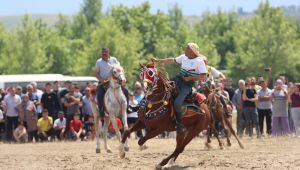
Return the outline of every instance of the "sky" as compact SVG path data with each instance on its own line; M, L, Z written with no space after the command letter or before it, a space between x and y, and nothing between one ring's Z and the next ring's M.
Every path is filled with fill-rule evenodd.
M66 15L70 15L75 14L80 10L80 7L84 0L0 0L0 16L23 15L24 13L35 14L54 14L61 13ZM181 7L184 15L199 15L205 11L215 11L220 8L224 10L235 10L240 7L249 12L257 8L259 3L266 0L148 0L151 5L151 11L155 12L159 10L167 12L169 7L176 3ZM110 6L119 4L123 4L127 6L134 6L146 1L147 0L102 0L103 4L103 11L107 11ZM300 0L268 0L272 6L279 6L300 5Z

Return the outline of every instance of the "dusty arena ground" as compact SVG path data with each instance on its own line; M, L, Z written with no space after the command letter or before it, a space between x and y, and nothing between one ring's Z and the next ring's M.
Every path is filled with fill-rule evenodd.
M114 139L110 140L110 145L113 149L113 153L105 153L102 148L100 155L95 153L95 143L90 141L84 142L62 142L48 143L26 144L0 144L0 169L10 170L9 169L51 170L54 169L79 170L84 169L86 170L95 169L99 170L106 169L110 170L115 169L154 169L156 164L173 151L175 144L175 139L160 139L156 138L147 142L148 149L140 152L136 140L130 140L131 148L124 159L118 159L118 142ZM260 139L251 139L246 137L242 139L246 149L242 150L239 148L236 141L232 139L233 146L224 150L218 150L217 141L213 139L213 145L214 149L210 151L204 150L204 138L195 138L182 154L179 157L174 166L167 167L164 169L218 169L222 170L227 169L287 169L300 169L300 138L283 137L279 138L271 138L267 137Z

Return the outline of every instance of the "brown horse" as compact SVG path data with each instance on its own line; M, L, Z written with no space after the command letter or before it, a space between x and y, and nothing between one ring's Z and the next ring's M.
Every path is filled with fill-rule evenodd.
M172 102L172 93L174 93L174 88L172 82L169 81L166 75L161 72L156 70L154 66L141 66L141 78L143 82L147 85L147 93L144 100L140 104L141 106L139 112L139 119L131 129L125 131L123 135L122 142L124 144L130 134L130 133L134 132L143 128L147 128L149 130L145 137L141 138L137 143L141 146L148 140L160 134L165 131L175 131L175 124L173 120L174 114L174 110ZM183 119L183 123L188 130L182 135L176 135L176 147L173 153L166 158L162 160L156 168L160 168L164 166L169 162L172 163L176 160L180 153L182 153L186 146L196 136L203 130L207 129L210 118L209 110L205 104L201 104L201 108L200 111L195 111L194 109L188 108L185 109L185 113ZM125 152L120 155L122 159L125 156ZM124 146L120 145L121 151Z
M209 108L209 110L211 114L211 119L209 127L207 131L207 138L206 147L208 147L208 149L211 149L211 139L210 141L211 133L213 132L219 143L220 149L224 149L224 144L220 140L218 132L215 127L215 122L220 122L222 127L224 130L227 140L227 146L231 146L230 137L230 132L235 137L239 144L240 148L244 148L243 144L240 141L232 127L231 119L226 117L223 107L224 107L221 101L220 95L217 94L218 89L210 90L210 88L206 86L202 86L204 93L208 96L206 101ZM230 102L224 98L226 104Z

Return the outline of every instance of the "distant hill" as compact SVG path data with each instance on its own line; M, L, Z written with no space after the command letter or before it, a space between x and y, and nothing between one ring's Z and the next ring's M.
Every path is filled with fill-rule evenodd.
M18 15L14 16L0 16L0 24L4 26L8 31L18 25L21 21L23 17L24 16ZM58 21L58 14L29 14L30 16L33 20L42 19L47 25L51 27L52 26ZM297 6L294 5L290 6L285 6L281 7L281 8L287 16L290 16L299 20L300 20L300 6ZM243 10L243 8L238 8L236 12L238 13L238 15L242 17L255 15L255 11L249 12ZM192 24L200 20L201 18L201 16L186 16L187 22L191 24ZM73 16L69 16L70 18Z
M2 24L5 28L9 30L13 28L18 25L21 21L23 17L24 16L18 15L14 16L0 16L0 24ZM58 14L33 14L31 15L30 13L30 17L34 20L40 19L44 21L47 25L51 27L52 26L58 21Z

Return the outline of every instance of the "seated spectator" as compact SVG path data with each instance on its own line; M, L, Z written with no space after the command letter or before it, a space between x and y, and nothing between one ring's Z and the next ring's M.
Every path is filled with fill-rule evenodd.
M23 122L19 122L18 126L17 127L14 131L13 133L14 139L17 140L15 141L19 143L23 143L27 142L28 138L27 132L25 126L24 127Z
M66 130L66 118L64 118L64 114L61 110L58 114L58 118L54 121L53 129L54 127L55 134L58 139L61 140L64 138L65 128Z
M38 128L38 133L39 137L41 140L42 141L47 141L49 136L51 137L51 142L53 139L53 131L52 124L53 126L53 121L52 117L49 117L48 114L48 110L46 109L45 108L42 112L42 117L38 120L37 124Z
M83 128L82 123L80 119L80 115L81 114L78 113L74 114L74 117L72 121L71 119L70 126L70 131L71 139L75 140L79 140L77 139L81 138L81 140L83 140L85 136L85 130L83 130Z
M89 139L94 139L95 135L94 119L91 115L89 118L88 116L88 121L86 121L84 126L85 128L86 133L86 137Z

